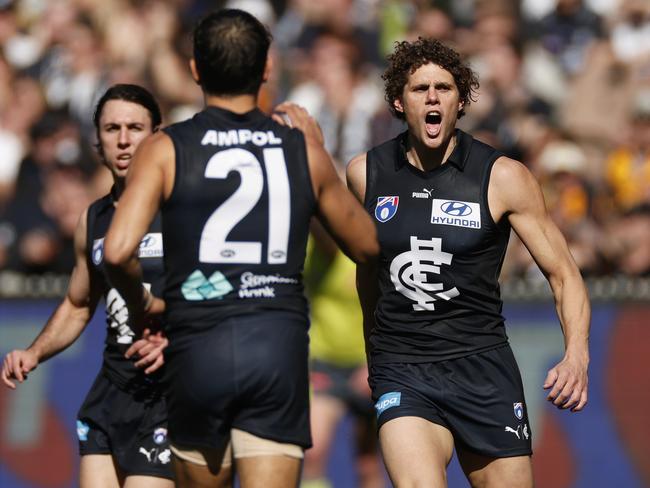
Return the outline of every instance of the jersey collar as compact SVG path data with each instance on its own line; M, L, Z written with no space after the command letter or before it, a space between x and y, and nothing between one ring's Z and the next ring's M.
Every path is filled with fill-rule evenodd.
M473 139L471 135L457 128L455 132L457 144L448 159L446 163L450 163L457 167L459 170L463 171L468 160ZM409 163L406 155L408 131L405 131L397 136L398 143L397 148L397 154L395 160L395 169L398 170Z
M209 105L204 108L204 112L214 115L218 117L241 123L252 122L262 119L266 116L264 114L259 108L255 108L248 112L239 114L217 106Z

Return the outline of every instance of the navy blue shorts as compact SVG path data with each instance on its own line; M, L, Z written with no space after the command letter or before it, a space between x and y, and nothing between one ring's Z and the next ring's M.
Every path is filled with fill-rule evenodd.
M227 318L214 326L171 338L166 366L169 377L169 426L172 443L182 448L201 448L222 449L229 440L231 428L236 428L265 439L310 448L308 360L308 323L301 315L282 311L258 313Z
M136 475L160 477L174 479L171 461L171 453L167 436L167 410L164 398L160 395L152 396L150 390L146 392L127 392L120 389L100 372L80 409L77 418L77 431L80 455L105 454L112 455L117 465L125 476Z
M419 417L443 426L450 430L457 445L479 454L491 457L508 457L532 454L532 440L520 373L510 346L506 345L499 348L453 360L425 363L397 363L375 364L370 368L370 383L373 393L379 428L392 419L408 416Z

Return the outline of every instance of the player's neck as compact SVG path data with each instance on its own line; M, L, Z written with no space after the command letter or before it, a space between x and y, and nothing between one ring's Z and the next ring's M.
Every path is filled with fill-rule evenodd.
M247 113L257 107L257 96L248 94L231 96L219 96L206 94L205 99L206 106L214 106L239 114Z
M444 164L453 151L456 145L456 139L455 135L450 138L447 143L437 148L428 147L420 142L418 139L409 134L406 155L410 164L423 171L430 171Z

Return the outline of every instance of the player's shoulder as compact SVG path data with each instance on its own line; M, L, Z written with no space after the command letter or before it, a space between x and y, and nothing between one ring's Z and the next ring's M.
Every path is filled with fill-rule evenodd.
M365 170L365 167L367 159L367 152L363 152L353 157L349 162L347 166L347 170L355 172L361 170Z
M490 191L494 192L495 196L504 203L505 207L511 210L526 208L538 201L541 197L541 191L539 183L532 173L522 162L505 156L500 156L495 162L493 166L490 178Z
M491 174L491 182L500 186L506 186L525 183L535 179L531 172L522 162L506 156L500 156L495 160Z

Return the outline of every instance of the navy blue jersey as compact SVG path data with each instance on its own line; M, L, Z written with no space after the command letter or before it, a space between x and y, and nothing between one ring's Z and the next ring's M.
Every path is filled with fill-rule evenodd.
M374 362L422 362L437 361L460 357L499 346L506 342L498 280L510 232L509 223L494 223L488 207L487 191L492 165L501 153L457 129L457 144L446 163L430 171L422 171L409 164L406 155L406 133L367 152L367 174L365 207L375 219L381 248L379 278L381 294L376 311L376 327L369 340Z
M238 114L210 106L190 119L170 126L163 130L172 138L175 150L175 180L171 195L162 207L163 228L167 279L164 297L167 304L167 319L171 331L188 330L194 327L208 327L229 316L260 310L290 310L308 317L301 277L310 218L317 209L308 166L304 136L300 131L280 125L257 109L244 114Z
M128 311L124 301L115 288L110 285L105 273L103 263L103 245L105 235L110 225L115 209L112 193L92 203L88 210L87 223L87 248L89 267L91 278L95 283L99 281L106 306L107 334L105 344L103 368L107 376L117 385L123 388L129 388L151 383L152 378L143 374L141 369L135 367L132 360L124 358L124 354L136 338L128 320ZM158 215L140 244L138 253L143 271L143 280L154 295L161 296L164 286L163 247L160 217Z

